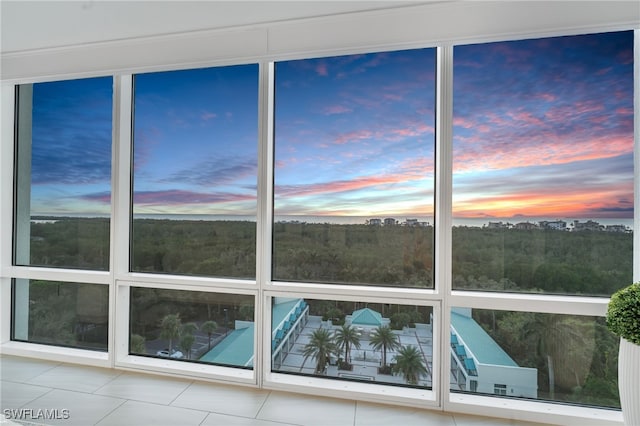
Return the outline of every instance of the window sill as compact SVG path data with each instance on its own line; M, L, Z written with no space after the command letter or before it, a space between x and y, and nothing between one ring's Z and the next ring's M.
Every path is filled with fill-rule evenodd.
M508 418L514 420L570 425L577 424L585 426L591 425L596 426L623 426L622 412L614 409L600 409L595 407L567 405L556 403L548 403L544 402L498 398L487 396L452 393L449 400L445 405L446 411L469 414Z

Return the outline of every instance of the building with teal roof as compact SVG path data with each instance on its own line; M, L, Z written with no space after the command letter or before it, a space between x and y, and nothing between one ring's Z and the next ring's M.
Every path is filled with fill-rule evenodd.
M247 367L252 367L254 358L254 342L255 326L253 322L239 321L236 324L236 329L231 332L219 343L199 359L203 361L217 364Z
M383 318L381 314L378 312L369 308L365 308L354 311L352 314L345 317L345 323L356 327L360 327L364 330L370 331L381 326L389 325L390 321L388 318Z
M520 367L492 337L472 318L471 309L463 308L453 308L451 314L451 359L452 389L456 390L512 396L537 398L537 368Z
M308 317L308 305L302 298L274 298L272 310L272 357L276 360L281 360L291 350L296 338L302 330ZM243 321L236 321L234 328L224 339L200 358L201 361L217 364L249 367L253 367L254 354L255 326L253 322Z

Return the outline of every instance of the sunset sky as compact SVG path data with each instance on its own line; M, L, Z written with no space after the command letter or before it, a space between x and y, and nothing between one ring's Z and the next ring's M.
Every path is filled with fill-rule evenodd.
M472 217L631 218L633 209L633 32L460 46L454 49L454 217ZM434 197L435 49L412 50L275 63L275 215L414 217L433 215ZM134 174L134 213L255 215L257 169L258 65L237 66L139 75L135 77ZM110 196L111 78L34 84L32 191L32 213L108 213Z

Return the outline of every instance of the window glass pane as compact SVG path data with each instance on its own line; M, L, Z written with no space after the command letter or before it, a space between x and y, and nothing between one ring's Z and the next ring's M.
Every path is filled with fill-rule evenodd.
M254 307L254 297L247 295L131 287L130 338L129 353L137 355L144 355L187 361L252 368L254 364L254 338L255 330Z
M258 96L258 65L248 65L135 75L133 226L131 267L132 271L245 278L255 278Z
M435 49L422 49L304 60L277 62L275 68L275 158L273 278L277 280L419 287L433 288Z
M454 49L453 244L453 288L464 289L606 295L631 282L633 257L633 31L459 46Z
M112 78L98 78L20 85L17 91L17 138L15 211L14 262L18 265L24 265L105 270L109 269L109 229L111 185L112 107Z
M338 380L361 381L432 389L433 335L432 307L371 303L304 299L299 298L274 298L272 308L272 372L319 376Z
M19 279L14 279L12 289L13 302L12 317L12 340L106 351L108 346L109 289L107 285Z
M604 318L596 317L460 308L453 308L451 314L451 361L450 390L456 392L469 392L510 397L619 408L617 364L619 338L608 331Z

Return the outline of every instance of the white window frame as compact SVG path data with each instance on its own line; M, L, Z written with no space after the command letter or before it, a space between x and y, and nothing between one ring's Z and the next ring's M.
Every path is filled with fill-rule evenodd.
M207 379L272 389L333 395L337 387L305 378L287 383L272 375L266 362L270 346L265 343L271 316L270 300L274 296L297 294L315 298L393 300L399 304L432 304L439 326L439 344L434 329L434 367L439 356L440 380L423 406L433 409L533 421L573 424L622 424L622 415L617 411L532 401L523 401L450 392L448 387L450 310L452 306L596 316L604 316L608 298L464 292L451 290L452 94L452 54L454 45L635 29L635 93L640 93L640 13L635 2L583 1L533 2L446 2L370 12L226 29L74 46L67 48L2 54L0 178L0 353L116 368L141 369L169 374L198 375ZM436 163L436 286L434 290L392 289L270 282L271 252L273 152L273 61L421 47L438 47ZM259 62L260 66L257 271L255 281L214 279L130 273L128 255L129 239L131 123L131 82L133 73ZM15 85L20 84L114 74L111 252L109 272L103 272L12 266L14 121ZM129 337L123 334L128 321L128 289L131 285L204 291L225 291L255 296L255 311L260 323L256 330L256 366L251 377L233 377L239 370L205 366L205 371L191 371L182 365L154 365L168 361L134 359L122 347ZM109 351L105 353L10 341L11 278L40 279L110 285L110 316ZM634 98L635 179L634 192L634 281L640 280L640 153L640 95ZM409 392L377 398L366 389L354 389L344 397L413 406L416 401Z

